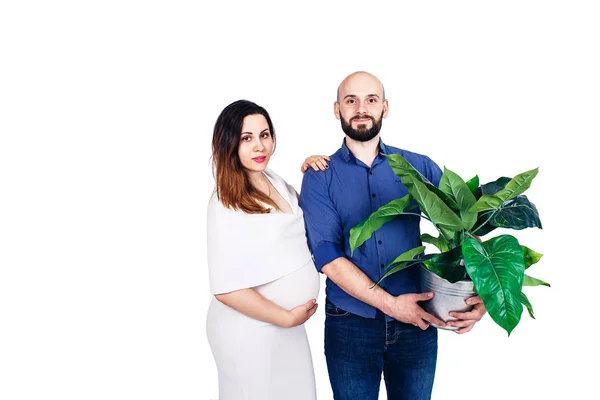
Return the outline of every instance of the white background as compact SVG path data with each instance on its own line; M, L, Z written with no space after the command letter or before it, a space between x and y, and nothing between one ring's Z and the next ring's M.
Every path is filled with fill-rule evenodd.
M591 1L523 1L381 2L334 1L206 3L188 1L2 2L0 13L0 399L217 399L217 375L205 334L205 317L210 297L207 279L205 210L213 185L209 156L213 125L222 108L241 97L260 103L272 114L279 142L271 167L300 190L300 163L309 154L332 154L344 137L332 112L337 85L349 72L369 70L383 81L391 110L381 132L385 143L425 154L468 179L478 173L483 183L538 167L540 171L527 195L539 209L544 229L513 232L522 243L546 255L529 273L554 285L526 290L536 312L537 321L525 316L510 338L487 317L467 336L442 331L433 399L466 399L595 398L597 351L598 224L596 147L590 141L599 134L600 82L598 7ZM306 325L313 352L319 399L331 399L322 344L323 308Z

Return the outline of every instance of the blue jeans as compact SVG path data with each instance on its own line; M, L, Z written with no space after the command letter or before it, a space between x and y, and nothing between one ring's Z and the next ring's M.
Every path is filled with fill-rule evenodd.
M430 400L434 379L437 355L437 328L431 327L424 331L417 327L396 321L386 322L383 314L379 310L375 319L361 317L341 309L326 299L325 306L325 352L330 382L335 400L377 400L383 371L388 400Z

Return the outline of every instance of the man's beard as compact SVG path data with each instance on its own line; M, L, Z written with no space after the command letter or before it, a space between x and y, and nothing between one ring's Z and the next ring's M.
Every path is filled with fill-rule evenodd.
M361 142L365 142L369 141L378 135L382 126L383 114L383 110L379 120L375 120L373 117L364 115L358 115L351 118L347 123L341 115L340 117L342 129L346 135L347 135L352 139ZM357 129L352 128L352 121L356 119L363 119L368 117L372 122L372 127L368 129L366 128L366 124L359 124Z

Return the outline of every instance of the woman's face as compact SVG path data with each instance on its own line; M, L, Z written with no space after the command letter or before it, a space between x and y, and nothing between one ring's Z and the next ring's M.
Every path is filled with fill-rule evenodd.
M263 115L257 114L245 116L243 123L239 146L238 147L238 154L243 167L249 172L261 172L266 168L273 150L273 141L267 120Z

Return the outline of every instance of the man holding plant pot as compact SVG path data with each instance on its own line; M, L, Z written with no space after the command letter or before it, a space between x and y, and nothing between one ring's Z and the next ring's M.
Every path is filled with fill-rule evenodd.
M419 293L419 268L411 267L392 275L370 290L396 255L420 245L419 215L404 215L387 222L352 255L349 243L349 230L365 219L382 205L408 194L407 190L393 172L383 154L400 154L436 187L443 172L429 157L385 145L380 139L382 120L388 116L388 104L382 83L374 76L366 72L355 72L344 79L339 86L334 109L335 117L340 120L345 137L341 148L331 156L328 169L322 173L308 169L303 179L300 202L304 215L309 244L318 270L327 275L326 295L325 352L329 376L335 399L348 400L377 399L383 371L388 399L418 400L431 398L437 355L437 330L428 324L458 327L458 333L467 333L486 312L479 296L466 301L475 307L469 312L451 314L459 320L445 323L423 310L418 303L432 299L433 293Z

